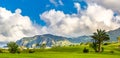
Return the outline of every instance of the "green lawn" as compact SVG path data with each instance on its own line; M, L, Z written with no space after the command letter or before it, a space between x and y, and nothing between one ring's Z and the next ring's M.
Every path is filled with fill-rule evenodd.
M74 53L60 52L42 52L38 53L33 53L29 54L31 53L26 53L16 54L4 53L0 54L0 58L110 58L108 57L115 58L120 58L120 55L117 55L113 54L115 55L109 54L95 54L91 53L93 54L89 53L85 54L86 53Z

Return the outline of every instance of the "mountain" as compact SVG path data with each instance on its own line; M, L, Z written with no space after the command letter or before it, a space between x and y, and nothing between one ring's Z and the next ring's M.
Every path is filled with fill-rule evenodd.
M45 34L43 35L36 35L32 37L25 37L21 39L16 42L18 45L31 48L36 47L40 47L41 44L46 44L47 47L56 46L60 46L69 45L77 43L82 43L80 42L86 43L87 42L91 42L91 39L93 39L89 36L81 36L74 38L69 38L61 36L54 35L50 34ZM120 36L120 28L117 28L119 29L109 31L106 33L108 33L110 37L110 41L112 42L113 41L117 41L117 37Z
M81 36L74 38L70 38L69 41L73 43L77 43L84 42L82 43L91 42L91 39L93 39L89 36Z
M28 48L36 47L37 44L38 46L45 43L47 47L51 47L53 45L57 45L59 43L60 44L64 44L61 42L68 42L69 44L69 42L66 37L58 36L53 35L49 34L46 34L42 35L37 35L33 37L25 37L20 40L19 39L16 43L21 46L30 47Z
M60 46L69 45L74 43L87 42L91 40L91 39L93 39L88 36L83 36L75 38L70 38L59 36L49 34L46 34L42 35L38 35L31 37L25 37L21 39L16 42L18 45L27 47L31 48L36 47L40 47L40 45L45 43L47 47L56 46Z
M117 37L120 36L120 28L117 28L119 29L109 31L108 33L110 37L110 41L117 41Z
M8 45L6 43L8 42L0 42L0 48L6 48L4 47Z

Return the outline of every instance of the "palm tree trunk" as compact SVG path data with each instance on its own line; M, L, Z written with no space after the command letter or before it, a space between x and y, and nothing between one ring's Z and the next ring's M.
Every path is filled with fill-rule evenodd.
M101 42L99 42L98 45L98 52L101 52Z

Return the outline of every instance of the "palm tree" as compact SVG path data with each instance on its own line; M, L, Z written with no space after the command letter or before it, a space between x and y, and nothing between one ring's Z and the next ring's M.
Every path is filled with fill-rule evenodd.
M98 50L97 48L98 52L101 52L101 45L103 41L106 41L110 39L109 36L105 31L106 30L97 29L97 32L93 33L93 36L91 36L95 41L98 46Z

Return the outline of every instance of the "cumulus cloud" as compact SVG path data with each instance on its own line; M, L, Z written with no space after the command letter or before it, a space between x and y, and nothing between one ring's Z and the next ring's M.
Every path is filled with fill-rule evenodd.
M74 3L75 7L76 9L77 7L77 11L79 15L81 9L80 7L80 4L78 3Z
M23 12L19 9L17 9L16 8L15 13L10 12L12 11L7 10L4 8L0 7L0 41L6 42L11 41L15 41L22 38L23 37L28 36L32 36L36 34L38 34L38 32L37 27L34 26L30 20L31 19L27 16L23 16L19 13Z
M33 24L32 23L30 20L31 19L27 16L22 16L21 13L22 11L20 9L16 9L15 12L15 13L10 12L12 11L7 10L4 8L0 7L0 41L15 41L23 37L36 35L37 34L54 34L58 35L72 37L70 36L74 37L82 35L89 35L96 31L96 29L103 29L107 30L107 31L116 29L120 27L119 24L120 26L120 15L118 15L114 16L114 12L113 9L102 7L104 6L94 3L88 3L88 6L86 10L82 11L81 10L81 5L78 3L74 3L74 8L75 6L78 12L77 14L66 14L62 11L57 11L53 9L49 11L45 11L44 13L40 14L40 18L47 23L46 24L45 26L37 26Z
M119 4L120 0L87 0L87 2L92 3L96 3L106 8L111 9L115 11L118 11L120 14L120 2Z
M71 36L73 37L83 35L89 35L96 31L96 29L104 29L108 31L111 30L118 28L119 28L119 23L115 22L119 19L119 15L116 19L116 17L114 17L114 12L110 9L108 9L96 4L88 4L88 8L84 11L81 12L80 9L80 5L79 3L75 3L75 7L76 7L78 12L80 12L80 14L65 14L64 12L60 11L56 11L53 9L49 11L47 11L40 15L40 18L46 22L47 24L47 26L42 27L42 33L47 33L59 35L66 36ZM113 18L115 18L115 21L113 21Z

